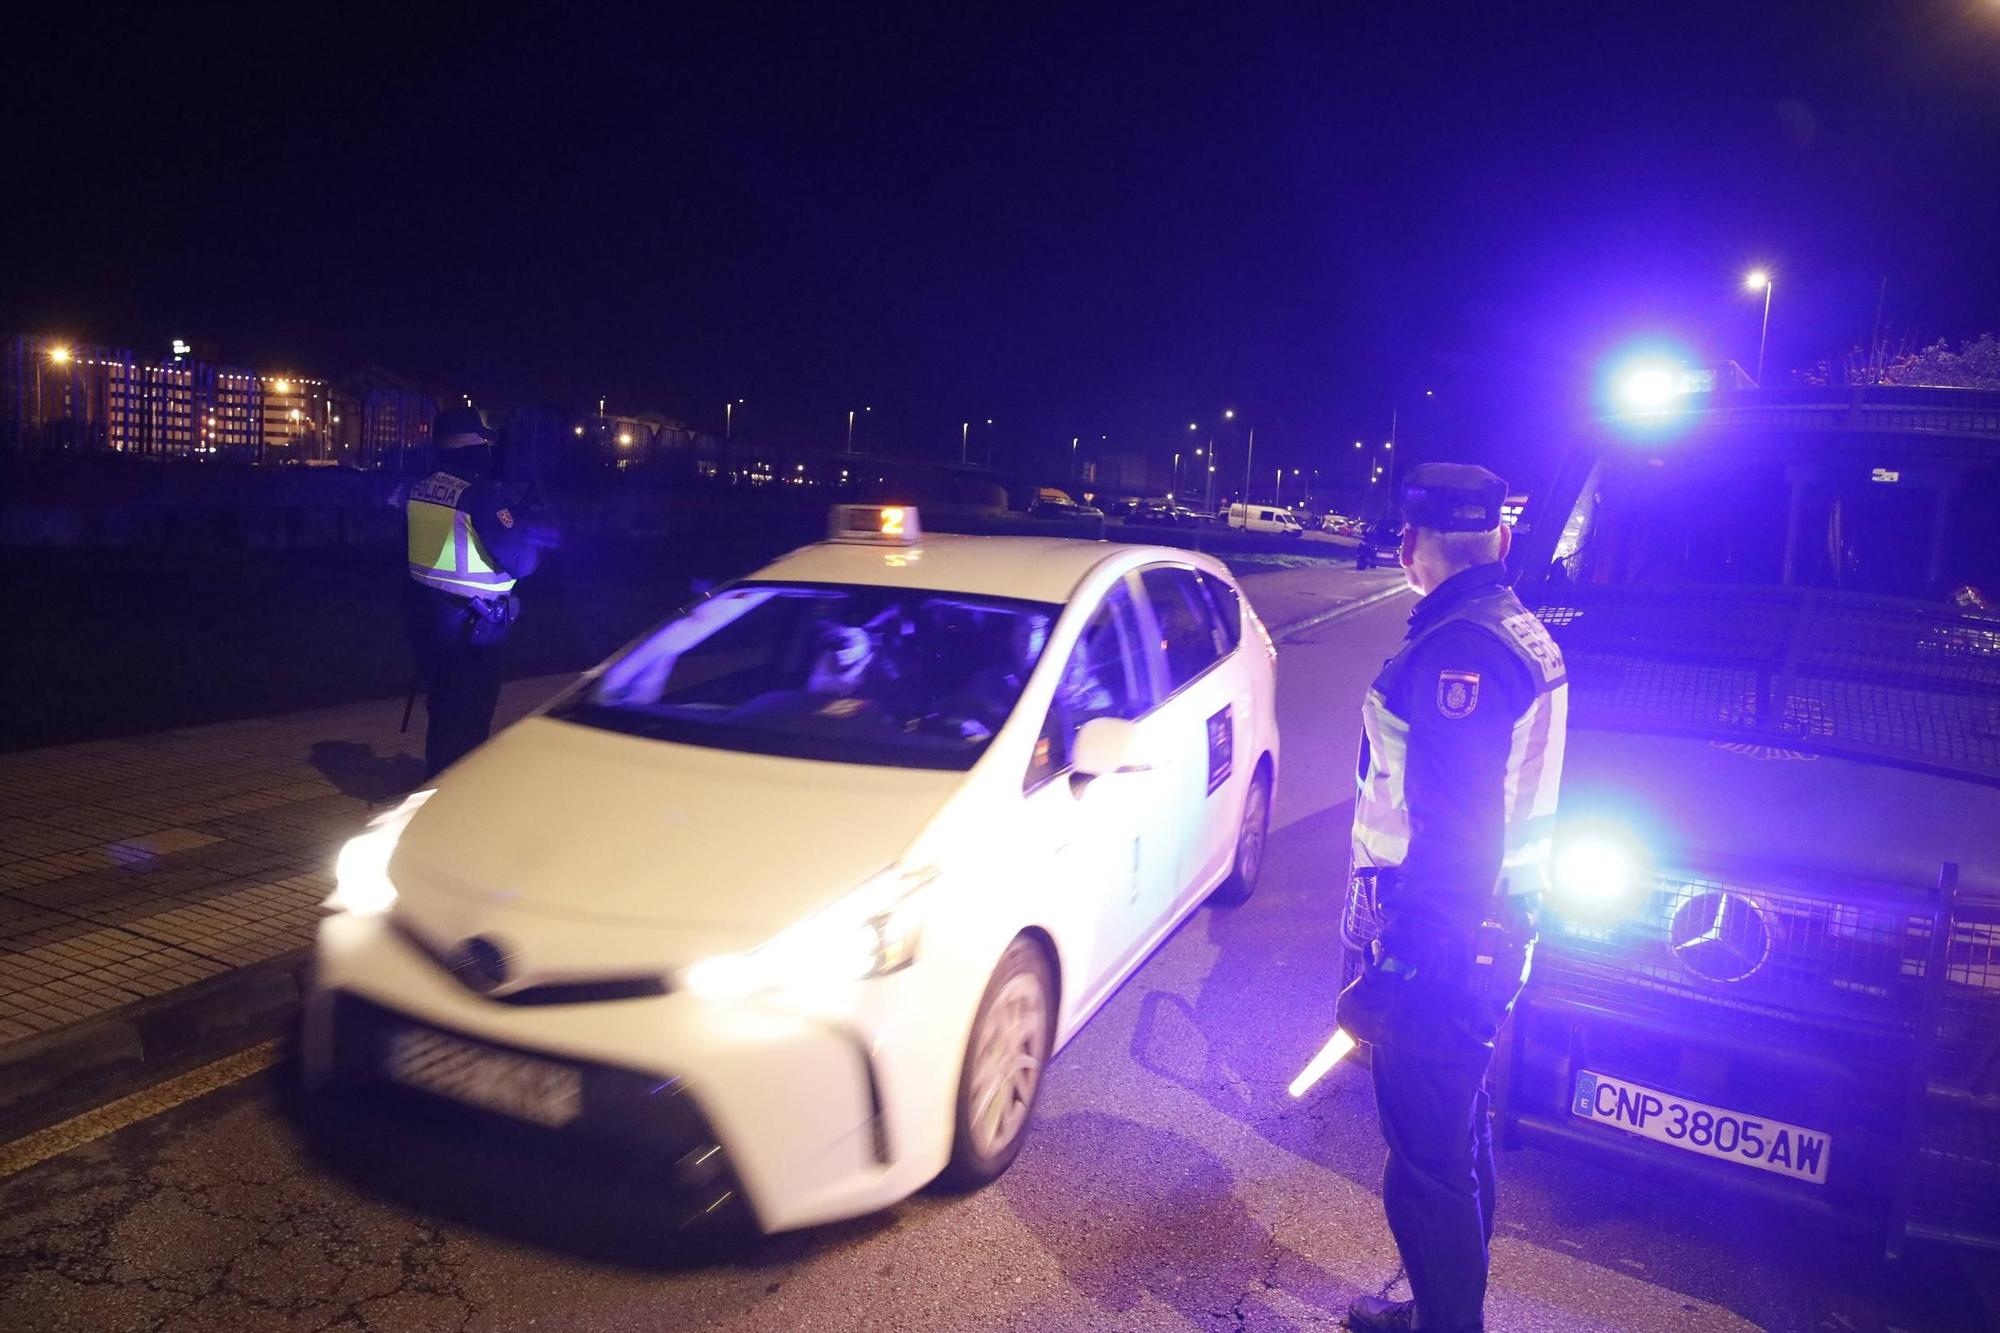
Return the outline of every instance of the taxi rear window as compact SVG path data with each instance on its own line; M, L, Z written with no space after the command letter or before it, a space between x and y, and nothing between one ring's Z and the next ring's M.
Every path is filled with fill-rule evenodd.
M553 708L550 715L572 722L675 742L838 762L946 769L969 769L1010 715L1061 608L1051 605L933 591L851 585L746 583L703 601L651 633Z

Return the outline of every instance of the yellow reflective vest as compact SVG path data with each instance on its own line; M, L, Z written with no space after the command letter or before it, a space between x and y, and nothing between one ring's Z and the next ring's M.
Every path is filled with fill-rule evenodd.
M480 537L465 503L474 483L441 470L412 485L406 500L407 549L409 575L417 582L447 593L469 597L492 597L511 591L516 581L514 576L501 569Z

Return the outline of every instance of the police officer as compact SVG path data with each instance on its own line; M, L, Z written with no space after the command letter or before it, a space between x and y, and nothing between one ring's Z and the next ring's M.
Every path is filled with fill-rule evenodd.
M495 480L494 433L474 407L441 410L435 420L433 438L438 454L437 471L410 486L405 501L409 579L405 591L406 623L427 699L426 780L487 739L497 703L502 671L502 650L518 612L515 581L535 571L542 546L554 543L545 521L528 513Z
M1384 1210L1410 1282L1412 1301L1362 1297L1348 1311L1350 1329L1455 1332L1480 1329L1494 1219L1494 1172L1485 1081L1499 1028L1524 982L1563 754L1567 692L1562 655L1541 624L1510 591L1503 564L1512 535L1499 516L1507 485L1484 467L1428 463L1413 470L1404 488L1400 565L1419 594L1403 647L1376 678L1366 698L1352 849L1355 874L1370 887L1381 926L1359 978L1341 996L1338 1021L1349 1034L1370 1044L1379 1119L1388 1150L1383 1183Z

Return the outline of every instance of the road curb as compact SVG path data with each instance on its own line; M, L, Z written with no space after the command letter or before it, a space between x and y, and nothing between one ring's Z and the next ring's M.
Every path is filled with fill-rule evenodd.
M298 949L117 1010L101 1017L0 1050L0 1142L8 1142L203 1063L281 1034L294 1017L307 986L310 950Z
M1406 586L1398 585L1384 589L1352 602L1346 603L1270 628L1275 641L1346 617L1408 591Z

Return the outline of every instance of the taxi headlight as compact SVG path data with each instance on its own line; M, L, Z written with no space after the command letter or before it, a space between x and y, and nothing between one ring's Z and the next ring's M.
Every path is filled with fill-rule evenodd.
M914 962L921 932L925 891L936 878L935 871L907 872L899 869L887 872L752 950L702 960L681 971L680 980L691 991L711 999L738 999L769 992L811 993L896 972Z
M427 789L410 794L397 807L372 819L364 832L349 840L338 854L335 869L336 888L322 905L329 910L360 916L378 915L391 909L398 894L388 876L388 864L405 827L436 789Z

